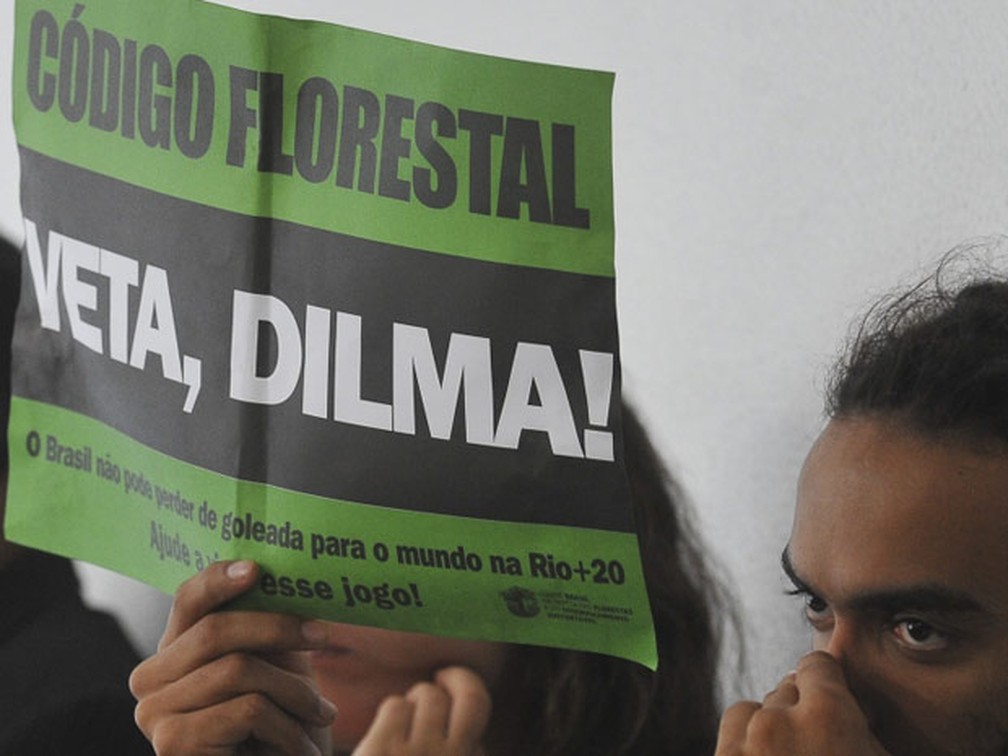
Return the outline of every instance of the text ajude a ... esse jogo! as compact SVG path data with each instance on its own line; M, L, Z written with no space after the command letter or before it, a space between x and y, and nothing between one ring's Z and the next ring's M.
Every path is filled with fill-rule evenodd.
M176 149L187 158L205 158L218 132L226 133L226 164L241 168L253 163L259 172L298 176L306 181L407 201L415 196L426 208L447 209L459 201L460 169L468 189L467 208L470 213L518 219L524 204L530 221L583 229L590 228L590 209L576 206L575 126L561 123L543 125L534 119L448 106L394 94L379 95L363 87L336 84L319 75L291 84L282 74L229 65L227 74L229 122L222 131L214 121L219 76L202 56L187 53L174 62L161 46L118 37L82 23L83 6L79 4L62 28L53 14L41 9L31 18L27 66L27 93L32 106L43 113L56 109L69 122L82 124L165 150ZM258 157L250 160L246 154L249 134L257 132ZM285 97L285 87L297 94Z

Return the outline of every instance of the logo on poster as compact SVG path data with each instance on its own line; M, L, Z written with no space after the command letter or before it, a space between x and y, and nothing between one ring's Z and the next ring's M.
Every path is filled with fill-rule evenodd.
M504 600L508 610L513 615L526 618L533 617L539 614L540 609L534 592L517 586L514 586L500 593Z

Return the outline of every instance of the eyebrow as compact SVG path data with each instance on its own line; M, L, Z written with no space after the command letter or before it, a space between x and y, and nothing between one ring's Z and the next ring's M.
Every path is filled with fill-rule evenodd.
M855 595L844 603L853 610L877 613L893 613L901 611L915 611L972 614L990 614L973 596L965 592L930 582L905 587L871 590ZM786 546L781 555L781 566L786 575L794 584L798 592L821 596L818 592L799 576L790 558L789 550Z
M783 571L788 578L794 585L798 592L805 593L815 594L815 591L801 578L797 575L790 558L789 549L787 546L782 550L781 557L781 566Z

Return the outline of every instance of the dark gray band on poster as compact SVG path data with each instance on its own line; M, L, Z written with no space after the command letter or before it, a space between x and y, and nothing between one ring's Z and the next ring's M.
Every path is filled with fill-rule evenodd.
M467 442L461 391L449 440L430 437L417 389L415 436L333 420L330 384L327 418L304 413L304 375L287 401L269 406L229 399L233 291L273 296L287 305L304 336L309 305L330 315L333 329L339 312L357 324L363 349L359 374L361 398L377 405L392 404L393 323L426 330L441 375L451 333L486 339L492 347L493 418L500 416L518 342L549 347L562 377L579 442L588 449L590 433L611 434L616 462L621 460L618 353L613 279L500 265L391 246L278 221L221 211L141 189L21 149L24 216L35 224L43 261L50 230L138 261L140 283L129 289L129 324L136 320L147 265L166 270L180 351L201 360L201 389L191 413L181 411L187 387L164 379L160 357L150 354L142 370L87 348L71 336L65 302L60 300L61 331L42 329L30 266L25 263L15 348L14 393L87 414L170 456L231 476L316 494L391 507L504 520L581 526L628 532L633 530L625 476L621 463L554 454L546 432L525 430L516 449ZM579 350L613 355L612 385L607 414L592 413ZM80 310L84 319L110 340L109 305L100 296L96 310ZM328 355L309 350L304 359L323 366L331 381L335 358L330 334ZM277 360L276 351L260 350L258 375L269 375ZM85 285L108 287L108 279L83 268L76 275ZM261 343L277 345L276 333L265 327Z

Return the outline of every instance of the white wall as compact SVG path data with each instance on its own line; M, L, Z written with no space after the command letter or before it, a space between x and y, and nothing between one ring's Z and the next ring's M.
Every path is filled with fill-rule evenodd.
M332 4L322 0L244 1L239 6L326 19L417 39L491 53L616 71L615 130L619 290L625 381L672 465L695 499L704 533L731 576L743 605L754 691L769 686L807 644L797 603L783 597L777 559L788 534L795 476L820 423L819 391L823 370L852 317L877 293L926 269L943 251L968 238L1005 231L1008 226L1008 92L1005 79L1008 8L1001 0L812 3L793 0L611 3L598 0L514 0L494 5L448 0L406 4L395 0ZM20 237L15 181L17 166L10 116L11 2L0 1L0 231ZM90 579L95 597L123 605L132 617L152 612L97 572Z

